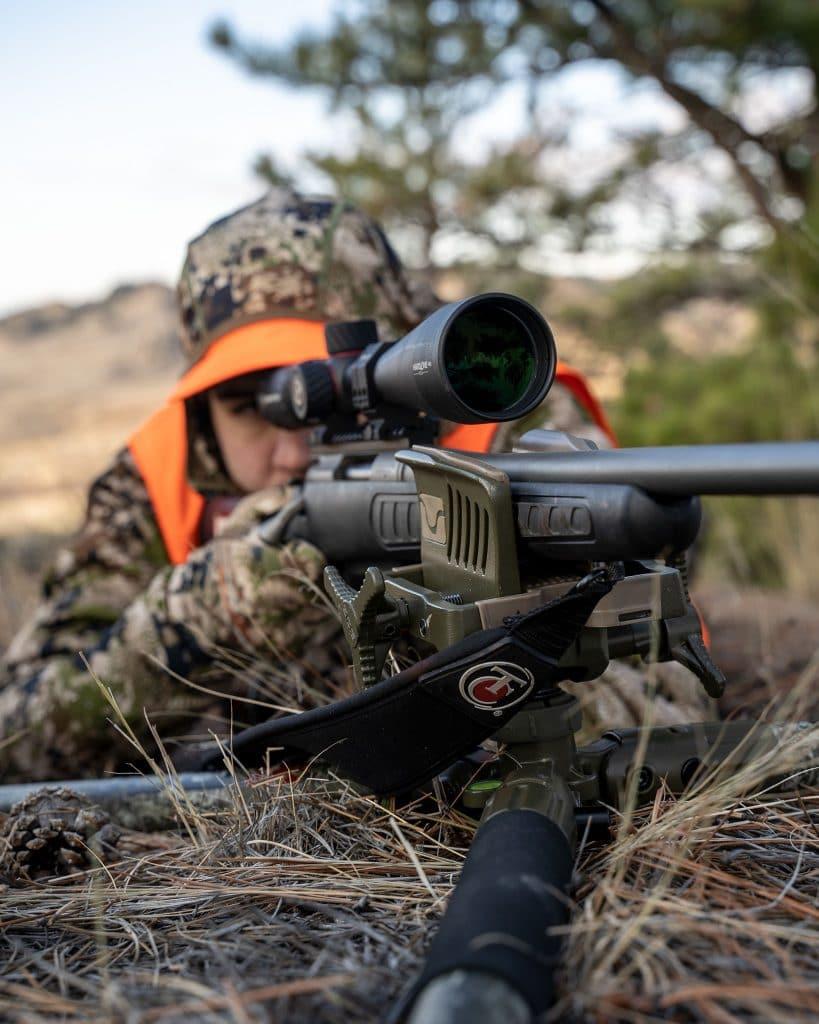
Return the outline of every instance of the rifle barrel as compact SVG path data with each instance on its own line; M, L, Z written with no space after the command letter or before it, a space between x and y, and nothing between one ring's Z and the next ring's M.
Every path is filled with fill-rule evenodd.
M655 447L571 452L542 452L481 455L481 459L506 472L513 482L547 483L630 484L656 495L679 497L690 495L819 495L819 441Z

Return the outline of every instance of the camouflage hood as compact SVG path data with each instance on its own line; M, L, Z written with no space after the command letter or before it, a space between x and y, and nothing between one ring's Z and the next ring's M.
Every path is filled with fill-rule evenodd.
M331 321L376 318L383 339L399 338L439 305L430 288L410 280L379 224L348 203L321 196L304 196L287 188L275 188L253 203L213 223L189 245L178 286L183 349L192 366L215 339L237 327L255 321L283 317Z

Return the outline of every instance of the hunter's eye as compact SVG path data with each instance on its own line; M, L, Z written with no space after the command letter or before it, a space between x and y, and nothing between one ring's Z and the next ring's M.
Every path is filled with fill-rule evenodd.
M249 397L248 399L238 399L231 402L228 406L229 413L234 416L246 416L250 414L257 414L256 402Z

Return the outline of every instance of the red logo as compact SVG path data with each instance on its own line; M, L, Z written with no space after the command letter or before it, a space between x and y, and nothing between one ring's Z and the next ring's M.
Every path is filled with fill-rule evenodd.
M462 697L475 707L499 713L502 709L518 703L527 697L534 686L534 677L529 670L513 662L482 663L469 669L461 677L459 687Z
M507 696L512 690L508 677L498 677L490 675L473 680L469 687L470 696L477 702L483 704L495 704Z

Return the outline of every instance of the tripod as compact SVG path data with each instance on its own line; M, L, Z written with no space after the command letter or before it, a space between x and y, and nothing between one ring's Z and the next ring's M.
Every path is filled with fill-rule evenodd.
M569 919L568 893L579 836L609 828L610 812L652 800L662 784L675 795L712 770L734 771L779 742L778 727L750 721L704 723L608 731L591 744L578 749L574 738L582 720L578 700L556 686L527 704L493 737L503 745L501 756L476 774L475 765L463 762L449 780L460 786L462 805L481 814L479 827L459 880L419 978L390 1020L418 1024L464 1024L478 1020L490 1024L529 1024L550 1006L555 996L554 971L561 954L561 939L555 930Z

